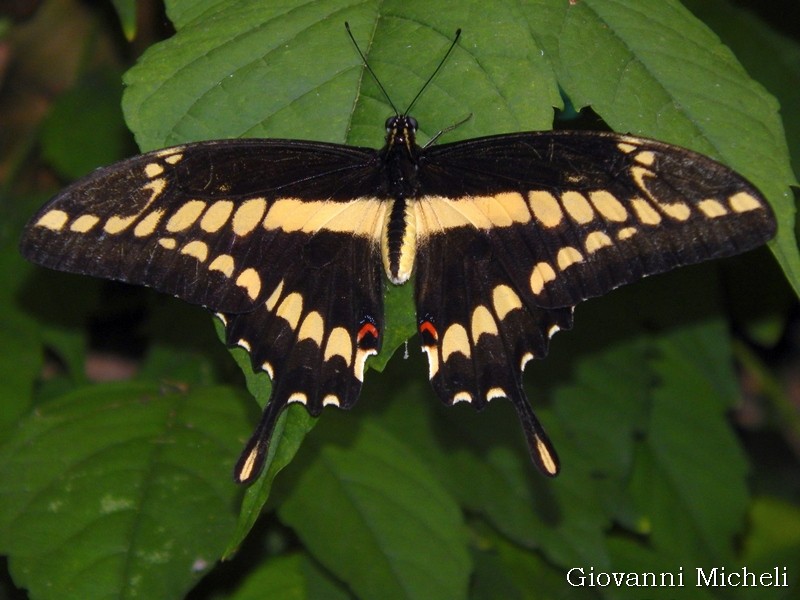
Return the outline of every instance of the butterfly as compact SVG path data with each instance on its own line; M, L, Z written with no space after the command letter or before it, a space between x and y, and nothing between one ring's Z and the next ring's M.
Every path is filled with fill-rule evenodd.
M380 350L384 332L383 289L413 280L418 333L433 390L448 405L466 401L479 409L495 398L509 398L519 417L532 460L547 476L559 473L558 456L523 392L522 373L530 359L545 357L553 333L572 327L574 306L644 277L680 266L741 253L767 242L777 231L774 214L759 190L734 171L706 156L669 144L630 135L588 131L548 131L505 134L420 147L415 139L419 123L405 110L386 120L386 144L380 149L299 140L241 139L196 142L146 153L100 169L64 189L35 214L24 231L20 249L25 258L49 268L149 286L215 312L224 324L227 345L245 348L255 369L267 372L273 383L271 398L233 473L237 483L254 482L263 468L276 420L290 403L300 403L315 417L328 405L349 410L359 397L368 358Z

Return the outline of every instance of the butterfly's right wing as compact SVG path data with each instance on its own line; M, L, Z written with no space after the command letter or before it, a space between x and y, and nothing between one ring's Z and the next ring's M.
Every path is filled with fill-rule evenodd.
M351 408L359 395L366 358L379 350L383 324L380 239L386 204L373 197L379 174L374 150L308 142L265 140L228 140L193 144L152 152L100 169L62 191L33 217L22 238L21 252L29 260L51 268L149 286L216 311L225 320L227 343L247 349L254 368L267 371L275 384L270 402L234 473L237 481L252 481L260 471L275 421L288 402L300 402L317 415L325 404Z

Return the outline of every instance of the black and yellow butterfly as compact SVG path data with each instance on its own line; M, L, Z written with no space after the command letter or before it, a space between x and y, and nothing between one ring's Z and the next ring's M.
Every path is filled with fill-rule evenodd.
M522 372L529 359L545 357L551 335L571 326L574 305L656 272L749 250L772 238L776 229L775 217L762 195L740 175L708 157L657 141L610 133L561 131L517 133L421 147L416 142L417 122L405 112L386 120L386 143L382 150L299 140L251 139L198 142L147 153L98 170L62 191L33 217L20 244L24 257L50 268L146 285L215 311L225 323L227 343L246 349L256 369L267 371L273 382L272 397L234 472L237 482L252 482L261 472L275 421L288 403L301 403L316 417L326 405L350 409L358 399L368 357L378 352L382 342L384 273L393 286L414 278L418 330L433 387L444 403L471 402L478 410L495 397L510 398L520 418L534 462L548 475L558 474L558 458L522 391Z

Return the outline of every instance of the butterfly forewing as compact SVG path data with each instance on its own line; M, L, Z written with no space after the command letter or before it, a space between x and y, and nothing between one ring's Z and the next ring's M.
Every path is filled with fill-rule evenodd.
M334 145L272 140L229 140L197 143L148 153L99 170L61 192L33 218L20 247L24 257L47 267L145 285L217 311L238 312L251 309L280 281L283 271L295 263L315 225L307 223L318 206L312 203L302 212L295 205L316 200L335 216L355 198L351 193L367 180L364 174L375 170L375 151ZM362 238L372 235L364 227Z
M503 264L515 288L531 290L537 305L544 307L570 306L642 277L700 261L736 254L764 243L774 235L776 226L772 211L760 193L744 178L712 159L678 147L631 136L593 132L542 132L481 138L427 149L421 160L420 181L434 211L446 199L450 206L438 211L443 215L429 230L431 235L446 235L454 230L488 230L494 258Z

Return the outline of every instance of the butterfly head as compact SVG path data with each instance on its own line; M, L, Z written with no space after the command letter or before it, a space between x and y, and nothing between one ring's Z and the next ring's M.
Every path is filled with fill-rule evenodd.
M386 144L387 148L400 147L405 147L410 154L413 154L413 150L416 145L416 132L418 128L418 121L413 117L405 115L396 115L387 119L385 124L386 130Z

